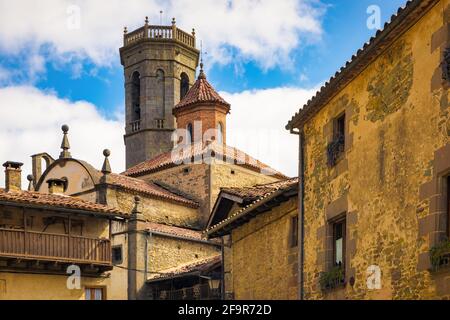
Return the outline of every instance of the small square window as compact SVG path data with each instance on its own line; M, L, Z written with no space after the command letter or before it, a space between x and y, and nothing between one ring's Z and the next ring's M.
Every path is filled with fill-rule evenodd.
M90 288L86 287L85 290L85 300L106 300L105 292L105 288Z
M334 132L334 139L336 140L340 139L342 140L344 145L345 145L345 126L346 118L345 113L343 113L335 119Z
M298 220L298 216L295 216L291 218L290 243L291 248L297 247L298 245L298 227L299 229Z
M112 263L115 264L121 264L123 261L123 257L122 246L120 245L121 246L116 246L112 248Z
M345 246L346 238L346 224L345 219L341 219L341 220L334 222L332 226L333 230L333 266L339 266L344 267L345 263L345 256L346 244Z

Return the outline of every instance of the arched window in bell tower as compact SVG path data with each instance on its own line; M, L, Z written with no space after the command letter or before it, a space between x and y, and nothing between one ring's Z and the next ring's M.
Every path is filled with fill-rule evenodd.
M165 74L163 70L159 69L156 72L156 111L155 118L160 120L165 118Z
M140 75L137 71L132 74L131 83L131 93L132 115L132 121L137 121L141 119L140 97L141 93L140 92Z
M184 97L187 93L189 90L189 78L186 73L183 72L181 75L180 92L180 100L184 98Z
M221 144L223 143L223 127L221 122L219 122L217 126L217 141L220 145Z
M194 142L193 129L193 127L191 123L190 122L187 126L187 133L188 135L187 140L191 142L192 143Z

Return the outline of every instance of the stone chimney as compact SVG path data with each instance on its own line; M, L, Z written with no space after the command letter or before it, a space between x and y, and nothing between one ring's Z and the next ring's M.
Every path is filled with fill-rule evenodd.
M21 191L21 168L23 164L23 163L9 161L2 164L5 168L5 189L7 192L12 191Z
M61 195L65 193L64 192L66 188L67 181L65 179L61 179L53 178L46 181L48 184L48 189L50 194L57 194Z

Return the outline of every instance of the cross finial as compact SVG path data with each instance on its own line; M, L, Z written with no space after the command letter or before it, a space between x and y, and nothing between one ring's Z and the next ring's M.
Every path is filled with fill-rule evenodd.
M206 77L204 73L203 66L204 68L203 59L203 54L207 54L207 52L203 52L203 46L202 41L201 39L200 46L200 68L199 79L201 78L205 79Z
M70 145L68 139L67 134L69 130L69 126L67 125L63 125L61 128L63 132L63 139L61 144L61 148L62 150L59 158L62 159L67 158L71 158L71 155L69 151L70 147Z

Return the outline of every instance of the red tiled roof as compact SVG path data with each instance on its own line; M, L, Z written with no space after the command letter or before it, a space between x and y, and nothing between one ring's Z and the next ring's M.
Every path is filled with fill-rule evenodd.
M208 227L203 233L210 239L215 233L225 226L240 220L244 223L248 221L243 217L260 205L282 193L291 190L295 190L298 184L299 180L297 177L283 181L264 185L258 185L248 188L231 188L221 189L221 192L228 192L240 197L248 197L251 202L239 210L226 217L226 218ZM214 221L212 216L209 223Z
M161 280L175 276L178 276L195 272L205 272L215 267L220 265L221 261L221 255L217 255L203 259L202 259L179 266L172 268L160 271L159 274L151 276L148 280Z
M120 211L118 209L80 199L76 197L53 194L47 194L31 191L10 191L8 192L4 189L0 188L0 202L12 202L20 204L26 204L45 207L52 207L56 210L59 208L70 209L91 212L108 214L122 216L126 216L127 214Z
M147 230L164 234L171 235L188 239L197 240L203 240L202 237L202 233L203 232L190 229L183 228L175 226L171 226L153 222L147 222L146 225Z
M198 207L198 203L189 199L173 193L153 183L151 183L138 179L124 175L111 173L109 176L111 184L122 188L146 194L152 196L167 200L169 200L196 208Z
M267 165L252 157L236 148L214 142L206 145L200 142L189 146L179 147L170 152L164 153L159 155L154 158L141 163L129 169L122 174L136 177L155 172L171 167L183 164L194 163L210 163L212 159L224 162L243 166L255 171L269 175L272 175L277 178L284 179L288 178L283 174L273 169Z
M225 101L214 89L211 84L207 80L202 70L197 80L184 97L174 108L174 110L189 106L198 103L210 103L221 104L227 107L230 107L230 104Z
M264 184L256 185L251 187L235 188L225 187L227 188L221 188L221 192L227 193L244 199L245 200L250 200L252 201L264 196L265 195L271 193L275 191L286 189L296 184L298 184L299 180L298 178L293 178L291 179L283 180L268 184Z

